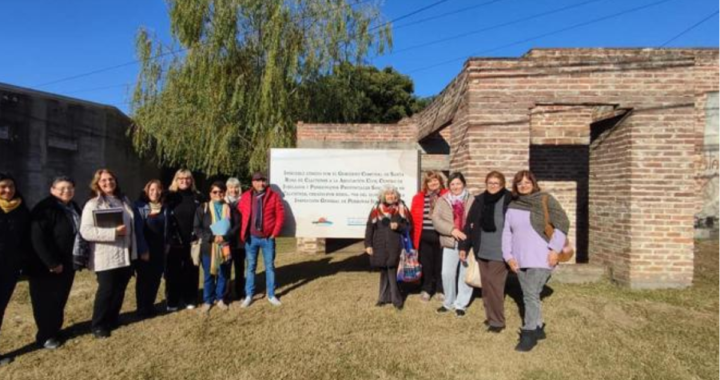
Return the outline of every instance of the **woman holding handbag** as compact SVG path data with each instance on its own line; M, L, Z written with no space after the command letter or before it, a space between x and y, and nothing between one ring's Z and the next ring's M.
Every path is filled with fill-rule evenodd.
M412 198L411 209L413 224L412 232L413 246L417 249L422 270L420 299L427 302L435 295L440 301L444 300L442 280L441 276L443 248L440 243L440 238L433 225L431 216L439 199L447 192L444 177L440 171L427 171L424 176L421 191Z
M505 176L497 171L491 171L485 178L486 191L477 196L469 212L465 226L465 233L469 238L460 242L460 257L465 256L472 249L479 267L482 291L482 298L486 315L485 323L488 327L487 332L500 333L505 327L504 303L505 285L508 273L508 268L503 259L502 252L502 234L506 212L512 198L510 194L505 187L506 183Z
M474 202L474 198L468 193L464 176L460 173L453 173L448 180L450 191L444 195L437 203L432 216L433 225L440 235L440 241L443 247L442 279L445 298L442 306L436 310L442 314L454 309L456 316L461 317L465 316L465 311L472 297L473 288L464 282L467 266L465 255L460 255L459 243L467 239L467 235L463 231L468 214Z
M539 340L546 337L542 315L540 293L558 262L566 241L569 228L569 218L557 200L546 192L542 192L533 173L528 170L517 172L513 180L512 195L514 200L510 203L505 219L502 241L503 258L508 264L511 270L517 274L523 294L523 301L525 308L524 323L521 330L519 342L515 349L524 352L532 350ZM546 227L549 223L552 227L550 235L546 234Z
M228 310L228 304L229 284L231 272L231 250L230 241L238 236L240 225L239 221L225 200L226 184L220 181L215 181L210 188L210 200L197 209L194 225L194 232L200 241L201 260L204 278L203 293L203 305L201 311L207 314L215 304L220 310Z
M380 278L379 295L376 306L381 306L392 303L397 310L402 310L404 301L397 282L396 276L403 244L403 235L410 224L408 211L405 204L401 201L399 191L394 186L386 185L379 191L377 203L373 207L370 213L366 227L365 240L365 251L370 257L371 266L380 270Z

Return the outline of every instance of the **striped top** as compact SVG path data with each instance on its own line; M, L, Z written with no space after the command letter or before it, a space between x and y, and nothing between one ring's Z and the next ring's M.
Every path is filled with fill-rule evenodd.
M435 229L433 224L432 221L430 213L430 205L431 199L429 195L430 194L426 194L424 198L424 202L423 223L423 230L430 230L434 231Z

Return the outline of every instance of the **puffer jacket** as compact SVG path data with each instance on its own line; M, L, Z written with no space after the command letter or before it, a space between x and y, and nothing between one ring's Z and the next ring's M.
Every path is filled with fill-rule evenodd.
M89 200L84 206L81 218L80 231L83 238L90 243L91 253L89 264L89 269L98 272L130 266L132 261L138 258L138 245L136 231L142 231L142 221L134 213L134 209L127 198L123 198L122 205L124 212L124 220L126 228L126 235L121 237L116 236L115 228L106 228L96 227L94 222L93 211L97 209L106 209L111 207L103 197L96 197Z

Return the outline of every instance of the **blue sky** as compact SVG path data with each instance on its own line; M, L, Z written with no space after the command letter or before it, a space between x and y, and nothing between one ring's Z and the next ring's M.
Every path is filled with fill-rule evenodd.
M388 21L426 7L430 8L394 23L394 53L369 59L370 63L380 67L391 66L413 78L418 96L436 95L458 72L467 56L518 57L531 48L562 47L657 47L698 22L718 11L718 2L714 0L669 0L653 5L662 0L446 0L435 5L439 0L386 0L381 9ZM129 90L136 77L138 65L132 64L95 74L51 84L58 80L135 61L134 39L137 28L144 26L166 41L170 40L167 6L163 0L63 0L5 0L0 6L0 82L37 89L116 106L126 111ZM718 47L718 17L716 13L706 21L670 43L667 47Z

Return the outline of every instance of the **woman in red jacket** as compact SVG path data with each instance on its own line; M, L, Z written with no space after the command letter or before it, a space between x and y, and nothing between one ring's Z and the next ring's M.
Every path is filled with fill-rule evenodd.
M432 223L431 217L436 201L447 192L445 185L445 179L442 173L437 171L427 171L424 176L421 191L412 198L411 211L413 224L412 235L414 247L419 250L419 257L422 268L421 300L429 301L433 294L437 294L439 300L443 300L443 290L441 276L443 250L440 244L439 237Z

